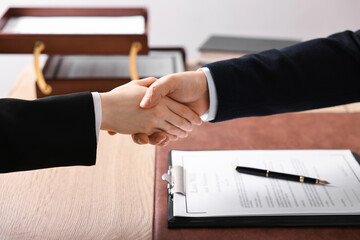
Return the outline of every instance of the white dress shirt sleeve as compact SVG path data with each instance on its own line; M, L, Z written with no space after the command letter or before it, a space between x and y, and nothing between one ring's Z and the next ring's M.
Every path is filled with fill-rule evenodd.
M95 119L95 124L96 134L97 142L98 140L100 129L102 118L102 114L101 101L100 94L97 92L92 92L93 101L94 105Z
M209 109L206 113L201 116L201 119L204 121L210 121L215 119L217 112L218 105L218 101L216 89L214 81L210 71L207 67L203 67L199 69L199 70L203 71L207 79L207 81L209 92L209 99L210 103L209 105Z

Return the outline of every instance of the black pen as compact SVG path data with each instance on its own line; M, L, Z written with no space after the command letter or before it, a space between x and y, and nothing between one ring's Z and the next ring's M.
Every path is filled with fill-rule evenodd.
M269 177L279 179L294 181L302 183L321 184L321 185L326 184L330 184L330 183L324 180L297 175L275 172L267 170L246 167L236 166L236 171L247 174L265 177Z

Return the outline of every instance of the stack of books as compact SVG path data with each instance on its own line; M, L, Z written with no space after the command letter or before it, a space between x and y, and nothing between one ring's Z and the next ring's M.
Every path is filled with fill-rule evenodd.
M299 40L280 39L258 38L243 37L231 36L225 36L213 35L208 38L199 48L199 63L204 64L227 59L241 57L247 54L251 53L255 53L270 49L279 49L295 44L299 42Z

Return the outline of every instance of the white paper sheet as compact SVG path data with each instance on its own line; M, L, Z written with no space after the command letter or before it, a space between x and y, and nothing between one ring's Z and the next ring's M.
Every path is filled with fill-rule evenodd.
M22 17L13 17L9 19L2 31L6 33L29 34L145 34L145 20L143 16L132 16L110 17L100 16L90 17L84 16L74 17L70 16L50 17L37 17L26 16Z
M257 215L297 215L336 214L360 214L360 166L349 150L260 150L256 151L172 151L173 166L179 165L184 167L184 176L186 197L180 194L174 194L174 216L200 217L205 216L234 216ZM271 170L275 171L307 176L329 181L331 185L316 185L262 177L238 173L235 169L237 165Z
M56 78L70 79L83 78L130 78L129 65L129 56L82 56L70 55L63 57L61 62L58 67L57 74L51 74ZM137 56L137 64L138 74L140 78L152 76L155 77L161 77L169 74L186 71L183 61L182 56L180 51L161 51L151 50L148 55L141 55Z

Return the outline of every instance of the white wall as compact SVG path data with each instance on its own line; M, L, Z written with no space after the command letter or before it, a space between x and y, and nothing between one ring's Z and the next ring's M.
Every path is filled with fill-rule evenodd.
M197 59L197 49L208 36L214 33L221 34L284 38L291 38L305 40L325 36L339 31L360 29L360 1L356 0L220 0L182 0L178 1L164 0L63 0L32 0L30 4L28 0L0 0L0 12L4 11L9 6L67 6L82 7L87 6L98 7L134 7L139 6L148 8L149 16L149 46L185 46L189 59ZM26 64L30 64L33 59L29 56L16 56L0 55L0 97L5 97L19 72Z

